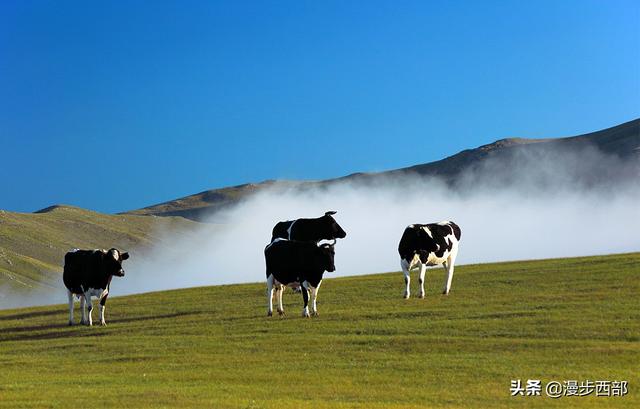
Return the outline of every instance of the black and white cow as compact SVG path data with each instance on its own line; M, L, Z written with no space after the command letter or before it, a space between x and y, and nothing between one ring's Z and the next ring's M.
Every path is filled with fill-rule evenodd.
M268 317L273 315L273 293L275 288L278 298L278 311L280 315L284 314L282 299L282 294L284 290L284 286L296 282L301 284L304 304L302 313L303 317L309 317L308 303L309 299L309 290L311 290L312 300L312 314L318 316L316 302L317 294L322 281L324 272L335 272L334 260L335 256L334 244L323 244L319 246L314 243L288 240L277 238L265 247L265 255L267 283Z
M104 314L105 306L109 291L110 283L113 276L123 277L125 273L121 263L130 257L127 252L122 253L114 247L109 250L82 250L76 249L66 254L63 275L63 281L67 289L69 305L69 325L73 325L74 294L80 298L82 315L81 324L92 325L92 305L91 296L99 298L100 321L101 325L106 325ZM88 317L85 319L85 304L88 311Z
M419 283L420 287L419 297L423 298L425 294L424 287L424 279L427 266L443 265L447 273L443 294L449 294L454 270L454 265L458 250L458 244L461 237L461 231L458 225L450 221L444 221L439 223L427 224L412 224L405 229L399 244L398 250L401 258L401 265L405 278L406 287L404 298L410 298L410 270L416 267L420 267Z
M274 227L272 233L272 243L276 238L317 243L322 240L333 240L346 237L346 233L336 221L333 216L337 211L327 211L325 215L318 218L302 218L294 220L278 222Z

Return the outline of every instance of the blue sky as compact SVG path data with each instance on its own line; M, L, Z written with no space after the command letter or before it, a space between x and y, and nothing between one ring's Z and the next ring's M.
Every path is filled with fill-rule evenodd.
M29 212L60 202L106 212L134 209L212 188L274 178L323 179L361 171L378 171L428 162L505 137L545 137L568 136L601 129L640 117L640 7L637 1L577 1L362 2L326 1L135 2L2 1L0 9L0 209Z

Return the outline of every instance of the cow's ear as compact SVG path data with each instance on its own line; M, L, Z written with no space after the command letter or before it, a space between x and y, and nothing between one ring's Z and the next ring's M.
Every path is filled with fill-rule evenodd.
M129 253L127 252L121 254L121 259L123 260L127 260L129 257Z
M329 216L333 215L337 213L337 211L327 211L325 214L325 216Z

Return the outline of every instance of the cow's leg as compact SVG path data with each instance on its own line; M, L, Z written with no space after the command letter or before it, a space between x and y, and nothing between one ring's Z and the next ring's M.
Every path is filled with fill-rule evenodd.
M92 320L92 311L93 307L92 303L91 294L85 293L85 302L87 309L87 320L86 324L90 326L92 326L93 325Z
M401 267L404 274L405 280L406 290L405 288L404 298L407 299L410 297L410 276L409 263L405 259L401 259Z
M322 280L320 280L316 288L312 287L311 289L312 293L312 315L314 316L318 316L317 306L316 304L317 296Z
M420 262L419 286L419 298L424 298L425 296L424 283L426 270L427 268L426 264Z
M283 293L285 289L285 286L281 284L278 284L276 288L277 288L278 300L278 311L279 315L285 315L284 309L283 306Z
M443 291L443 295L448 295L449 292L451 287L453 274L454 272L454 267L456 255L454 252L452 255L450 255L446 263L443 264L447 272L447 275L445 285Z
M100 299L99 304L100 323L102 326L106 326L106 323L104 315L105 310L106 306L106 301L108 297L108 293L107 293Z
M308 305L309 299L309 284L306 280L301 283L302 290L303 300L304 303L302 315L304 317L310 317Z
M73 321L74 317L73 315L74 313L74 297L73 293L69 290L67 290L68 295L69 313L69 323L68 323L71 327L74 323Z
M81 321L81 325L86 325L88 321L87 322L86 313L86 298L84 294L80 295L79 294L80 302L80 308L82 316Z
M268 314L267 314L269 317L273 315L273 304L272 300L273 296L273 285L274 279L273 274L269 274L268 278L267 279L267 288L268 310Z

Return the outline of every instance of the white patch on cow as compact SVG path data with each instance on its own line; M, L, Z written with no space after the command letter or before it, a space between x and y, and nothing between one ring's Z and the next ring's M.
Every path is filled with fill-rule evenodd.
M425 264L421 264L420 268L419 283L419 298L424 298L425 294L424 283L425 279L425 275L427 267Z
M458 248L457 241L455 241L451 252L446 263L443 264L447 272L447 276L444 289L443 290L443 294L447 295L449 292L451 287L452 279L454 271L455 260L457 255Z
M297 219L293 221L287 230L288 238L290 240L291 240L291 236L292 228L295 223L297 220Z
M274 277L271 273L267 279L267 288L268 310L268 316L272 316L273 314L273 303L272 299L273 297L273 293Z
M73 293L69 290L67 289L68 298L69 310L69 325L73 325L74 324L73 320L74 316L73 317L74 311L74 297Z
M276 289L278 297L278 308L277 310L280 315L284 315L283 300L283 294L286 287L278 282Z
M405 281L406 287L404 295L404 298L407 299L410 297L410 264L405 259L401 259L401 267L405 277Z
M425 231L430 238L433 238L433 236L429 228L425 226L420 227Z
M316 303L317 297L318 292L322 282L322 280L320 280L317 286L318 287L311 287L312 297L312 314L314 315L318 315L317 307Z
M100 324L105 327L106 323L104 315L104 314L106 306L102 305L99 301L98 306L99 308Z
M112 257L117 261L119 260L120 256L119 251L115 249L111 250Z
M86 325L88 321L85 315L86 311L86 298L83 296L85 295L80 295L80 307L82 316L81 320L81 324L84 325Z

